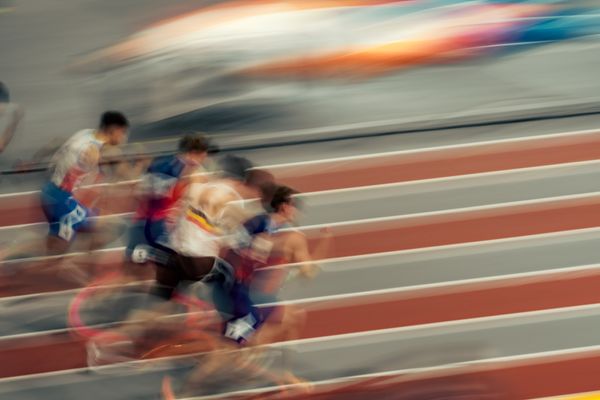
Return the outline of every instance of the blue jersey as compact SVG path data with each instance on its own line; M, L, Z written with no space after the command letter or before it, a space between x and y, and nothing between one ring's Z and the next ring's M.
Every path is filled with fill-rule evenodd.
M137 219L145 219L156 220L165 219L170 211L178 200L182 193L182 187L180 178L186 166L179 156L174 155L157 158L153 161L142 178L140 188L144 198L137 211L136 216Z
M276 307L264 307L260 309L255 306L251 298L251 291L250 287L252 276L257 268L266 264L249 257L245 256L238 252L230 251L226 257L226 261L233 266L234 274L234 281L229 291L229 298L231 302L233 318L227 322L224 333L225 336L240 343L246 342L270 315ZM238 245L247 249L252 246L252 242L257 235L264 234L273 234L288 225L276 225L269 214L264 213L256 216L244 223L245 239ZM268 302L276 302L276 295L262 293L261 297Z

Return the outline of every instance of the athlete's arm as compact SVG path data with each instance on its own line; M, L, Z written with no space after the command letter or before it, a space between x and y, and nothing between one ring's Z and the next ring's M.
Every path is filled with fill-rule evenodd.
M319 268L317 264L313 260L308 249L308 243L305 235L295 231L290 239L291 250L292 252L291 263L301 263L299 270L300 275L310 279L314 278L318 274Z
M89 146L80 154L77 164L77 168L84 172L89 173L85 180L86 182L81 183L88 183L92 182L97 178L99 161L100 159L100 153L99 149L95 146Z
M313 252L313 256L309 253L307 237L304 234L296 232L292 239L292 255L294 262L303 263L299 271L300 275L313 279L319 271L318 265L312 260L316 259L318 260L328 257L332 246L333 234L329 228L326 228L321 231L321 236L319 241Z

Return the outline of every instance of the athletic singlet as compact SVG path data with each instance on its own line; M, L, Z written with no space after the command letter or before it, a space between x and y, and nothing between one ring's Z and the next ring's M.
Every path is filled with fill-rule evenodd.
M230 256L236 259L233 263L235 270L236 279L241 282L249 282L255 270L270 265L274 265L284 263L282 256L275 257L272 253L273 242L260 236L262 234L272 235L278 232L282 229L291 227L287 224L283 225L276 225L268 214L261 214L252 218L245 223L244 228L250 237L250 239L243 250L236 255L230 254Z
M104 144L94 137L95 129L87 129L78 132L69 139L55 154L52 159L53 165L51 178L51 182L64 191L72 193L81 183L85 177L98 171L98 165L86 165L82 159L81 155L92 146L98 147L98 151Z
M196 208L191 205L187 205L184 216L178 222L175 227L171 237L172 244L176 251L183 255L199 257L218 257L220 250L220 241L222 233L219 227L226 205L223 206L219 214L212 216L208 215L204 210ZM193 196L199 196L206 190L217 189L233 194L238 200L243 200L239 193L227 184L221 183L205 183L203 184L193 184L189 189Z
M155 221L167 218L184 191L185 187L180 178L186 166L183 160L178 155L173 155L156 158L151 164L141 179L139 190L144 198L140 203L135 215L134 219L138 220L143 219Z

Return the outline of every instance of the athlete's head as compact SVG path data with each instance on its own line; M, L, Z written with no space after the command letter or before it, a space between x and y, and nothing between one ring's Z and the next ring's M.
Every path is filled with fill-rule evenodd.
M125 115L117 111L107 111L102 114L99 125L99 129L107 138L107 142L111 145L118 145L124 143L126 140L129 126L129 122L125 116Z
M258 192L263 208L269 212L271 212L270 202L277 187L273 174L267 171L259 169L251 169L246 176L246 185Z
M245 183L253 165L248 159L241 157L233 155L226 155L219 160L219 166L221 171L221 175L223 178L232 179Z
M288 222L292 222L296 219L298 212L298 200L294 196L299 193L292 188L285 186L278 186L274 189L270 204L272 212L273 212L279 215Z
M210 146L207 138L200 134L188 134L181 138L179 142L178 148L181 158L189 165L194 165L194 166L202 164L206 158Z
M0 81L0 104L3 103L9 103L10 101L10 93L8 89L4 84L4 83Z

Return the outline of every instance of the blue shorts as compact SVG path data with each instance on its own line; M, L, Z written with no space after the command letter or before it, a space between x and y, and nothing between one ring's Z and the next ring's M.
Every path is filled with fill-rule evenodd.
M160 264L165 264L168 260L168 256L175 253L168 245L169 235L165 220L140 220L134 221L129 230L129 240L126 249L126 258L136 263L144 263L149 260L151 260Z
M132 259L135 250L140 248L149 247L148 241L146 239L146 234L144 233L144 229L146 226L146 220L138 220L132 222L128 233L129 238L127 242L127 246L125 249L125 255L128 259Z
M261 302L274 302L278 299L271 295L256 293L252 296L251 290L246 283L236 282L232 285L229 295L231 303L231 312L233 316L227 323L225 327L224 336L241 344L247 342L260 326L264 324L271 314L276 308L276 306L263 307L257 308L252 298Z
M41 189L41 202L43 211L49 224L49 235L58 237L66 241L70 241L74 239L76 232L84 230L88 230L92 228L92 223L90 219L94 214L87 208L77 201L70 192L65 191L61 189L53 183L49 182Z

